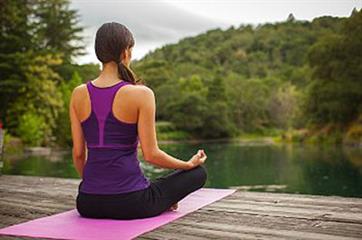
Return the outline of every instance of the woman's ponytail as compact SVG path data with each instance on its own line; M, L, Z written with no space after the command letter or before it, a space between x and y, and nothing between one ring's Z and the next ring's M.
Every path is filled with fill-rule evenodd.
M142 82L141 79L138 79L131 69L126 66L121 62L118 63L118 68L119 78L121 78L121 79L134 84L140 84Z

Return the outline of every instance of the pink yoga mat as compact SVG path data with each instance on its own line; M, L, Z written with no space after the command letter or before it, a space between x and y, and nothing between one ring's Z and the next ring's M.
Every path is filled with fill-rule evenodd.
M179 202L179 207L177 211L168 211L156 217L143 219L131 220L94 219L84 218L80 216L76 209L53 215L37 219L0 229L0 235L9 235L46 238L83 240L97 240L132 239L146 232L150 231L185 215L222 198L233 193L236 190L203 188L189 195Z

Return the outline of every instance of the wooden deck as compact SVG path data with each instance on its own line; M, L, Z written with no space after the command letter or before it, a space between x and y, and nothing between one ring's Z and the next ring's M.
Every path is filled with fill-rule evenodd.
M221 200L139 237L141 239L268 239L362 239L362 198L351 198L324 196L252 192L239 191ZM10 225L69 210L75 208L75 200L78 185L80 180L56 178L1 175L0 180L0 228ZM29 238L1 237L1 239L32 239Z

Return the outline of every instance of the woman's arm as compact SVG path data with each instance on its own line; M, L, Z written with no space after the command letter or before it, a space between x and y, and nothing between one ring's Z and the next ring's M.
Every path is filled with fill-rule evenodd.
M140 98L140 103L138 107L138 133L139 137L144 158L147 162L160 167L174 169L190 169L194 167L192 163L183 161L173 157L163 151L158 147L156 135L155 120L156 107L154 94L152 90L146 86L142 86L141 92L142 98Z
M79 87L78 87L73 90L70 102L69 108L69 112L71 127L71 129L73 145L72 151L73 163L76 169L76 170L81 178L83 177L83 170L85 162L86 156L85 140L84 139L83 133L80 122L76 114L75 103L79 97Z

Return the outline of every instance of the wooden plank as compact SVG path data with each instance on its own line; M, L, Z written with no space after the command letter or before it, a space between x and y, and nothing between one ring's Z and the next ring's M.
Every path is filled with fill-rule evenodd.
M266 200L262 201L258 199L259 200L253 200L240 198L238 199L225 199L222 203L229 204L238 204L242 201L244 203L259 205L279 206L294 207L313 209L320 209L338 211L354 211L352 212L358 211L362 213L361 206L362 208L362 203L347 203L339 201L331 203L321 202L315 201L311 202L293 201L280 200L276 201L270 201Z
M290 230L302 232L312 232L324 234L329 234L352 237L358 237L362 235L362 229L360 224L340 223L335 223L332 225L324 225L325 222L317 220L312 220L296 218L259 215L252 215L244 213L238 213L232 212L232 213L209 211L205 209L201 209L201 210L192 214L187 216L185 219L181 219L179 223L184 223L184 220L193 221L196 227L200 229L199 222L207 224L219 223L222 224L226 223L238 226L242 225L245 226L273 229Z
M142 235L138 239L256 239L362 239L362 198L349 198L334 196L323 196L280 193L258 192L247 192L239 191L215 203L211 204L168 224L148 233ZM73 179L2 175L0 179L0 227L2 227L61 212L75 208L75 199L80 179ZM22 239L27 240L32 238L3 237L0 239Z
M217 231L219 237L232 237L246 235L246 234L256 236L256 235L266 237L293 239L319 239L334 240L338 240L361 239L359 238L339 236L336 236L328 234L323 234L311 232L305 232L289 230L275 229L245 226L240 225L236 225L225 223L205 223L199 222L196 224L192 221L187 221L185 220L181 223L177 223L179 224L175 227L181 230L198 233L197 232Z
M309 203L314 205L316 203L341 203L350 204L355 203L359 205L362 204L359 198L352 197L330 196L317 195L301 194L279 193L257 192L246 192L240 191L242 192L238 192L229 199L239 199L237 198L250 199L259 200L266 201L264 200L271 201L300 201L307 204Z
M362 224L362 214L358 212L356 213L350 212L346 213L333 211L329 210L308 209L304 209L289 207L268 206L270 205L263 206L250 204L244 204L241 202L237 204L230 205L223 202L219 202L214 204L210 208L223 210L228 211L237 211L246 213L253 213L261 215L265 215L282 216L300 218L298 217L306 218L322 220L330 220L342 222L357 223Z

